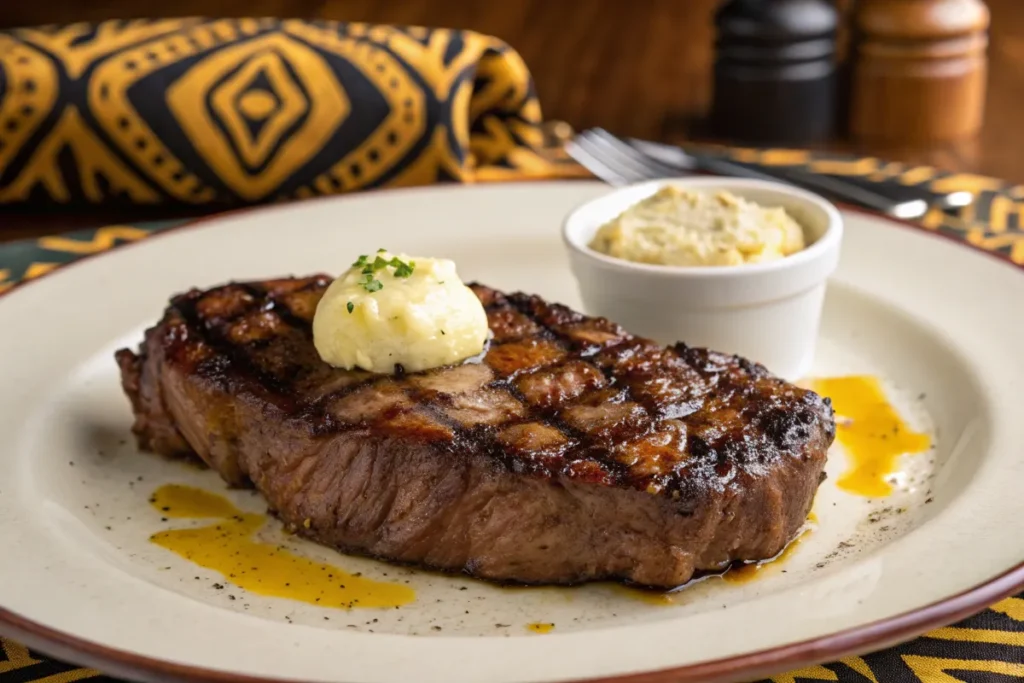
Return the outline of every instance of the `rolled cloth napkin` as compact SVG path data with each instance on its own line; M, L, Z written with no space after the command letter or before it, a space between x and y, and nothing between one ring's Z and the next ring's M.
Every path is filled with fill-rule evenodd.
M470 31L265 18L221 19L185 18L26 28L0 32L0 203L227 205L304 198L361 189L429 184L436 182L558 177L584 174L557 146L545 144L541 111L527 67L516 52L500 40Z

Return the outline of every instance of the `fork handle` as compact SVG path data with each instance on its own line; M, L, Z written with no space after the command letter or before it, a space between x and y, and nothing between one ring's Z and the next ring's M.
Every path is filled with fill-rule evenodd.
M741 163L690 152L700 167L713 173L765 180L776 182L782 180L825 195L832 199L855 204L901 218L913 218L921 216L927 211L928 205L918 197L895 198L876 192L871 188L856 186L834 176L827 176L789 168L773 168L768 172L761 167L755 168Z
M826 174L830 177L841 179L844 183L866 189L897 201L911 201L917 199L924 199L930 206L934 206L944 209L953 209L962 208L972 203L975 198L973 193L967 191L942 193L933 191L922 187L904 185L893 179L879 182L870 180L864 177Z
M630 140L629 143L647 155L655 157L662 164L689 171L702 171L720 175L741 177L774 182L786 182L824 195L830 199L854 204L898 218L908 219L919 218L927 212L930 203L919 195L909 194L897 196L878 192L876 187L847 182L846 178L813 173L790 167L767 167L738 162L696 149L640 140Z

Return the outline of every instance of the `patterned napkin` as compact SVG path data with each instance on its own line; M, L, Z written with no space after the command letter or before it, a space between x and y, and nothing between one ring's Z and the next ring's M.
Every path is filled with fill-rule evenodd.
M145 21L121 21L0 31L0 203L232 205L303 198L361 189L427 184L447 180L474 181L584 174L543 134L541 112L528 70L519 55L501 40L469 31L294 20L189 18Z
M295 199L353 190L435 183L587 176L546 136L529 74L518 55L501 41L474 32L271 19L208 20L195 18L24 29L0 34L0 204L40 202L68 204L123 203L208 206L211 210L232 205ZM834 681L842 683L1002 683L1024 680L1024 594L1003 601L978 615L895 648L772 677L775 683ZM937 191L965 189L980 193L978 202L955 215L936 210L922 220L923 227L998 254L1024 268L1024 188L983 176L949 173L877 160L785 150L732 149L734 159L770 166L794 166L820 173L861 176L877 182L925 186ZM0 292L87 255L102 252L181 223L180 221L113 226L0 246ZM98 672L52 660L13 641L0 639L0 683L58 683L86 679L111 681Z

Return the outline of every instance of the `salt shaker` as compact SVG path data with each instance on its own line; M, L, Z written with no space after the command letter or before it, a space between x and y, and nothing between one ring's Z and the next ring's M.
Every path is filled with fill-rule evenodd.
M825 140L833 134L835 126L836 79L836 38L838 13L833 4L824 0L727 0L715 14L716 35L714 73L714 89L710 124L716 136L739 142L762 144L806 144Z
M949 142L973 136L981 127L985 100L989 11L982 0L859 0L854 9L854 42L850 122L850 134L856 139L868 142L896 144Z

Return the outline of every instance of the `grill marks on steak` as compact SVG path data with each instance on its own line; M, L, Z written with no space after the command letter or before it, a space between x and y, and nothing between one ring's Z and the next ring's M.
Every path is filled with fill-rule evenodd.
M148 331L139 352L118 351L122 380L136 416L134 428L141 447L174 456L194 451L232 484L254 483L281 517L301 533L339 549L509 581L558 584L613 577L655 586L679 586L697 570L717 569L732 561L765 559L778 553L802 525L811 505L834 434L833 414L827 400L771 376L763 367L735 357L678 344L667 348L628 334L618 326L524 294L505 294L473 284L487 312L493 339L481 361L410 375L383 376L338 370L321 362L312 343L311 320L330 278L319 276L230 285L175 296L160 323Z

